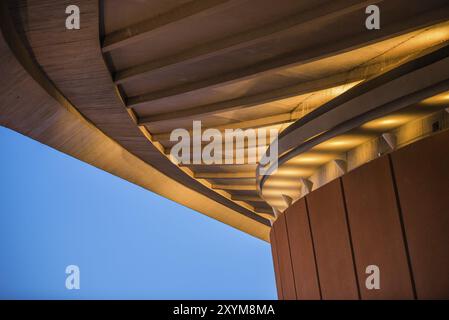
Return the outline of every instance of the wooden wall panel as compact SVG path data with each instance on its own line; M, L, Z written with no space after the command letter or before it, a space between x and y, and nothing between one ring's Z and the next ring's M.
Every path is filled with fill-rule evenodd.
M318 270L322 295L323 299L359 299L350 241L348 231L344 204L342 196L342 192L339 178L330 183L311 193L307 197L312 234L314 240Z
M349 173L342 178L355 259L361 295L362 299L414 299L412 284L402 230L393 181L388 156L375 160ZM368 265L377 265L380 270L380 289L367 289L365 283L367 276L365 272Z
M282 283L283 299L288 300L296 300L296 294L294 278L291 260L289 243L285 219L285 215L281 214L275 222L273 227L276 240L276 244L277 252L279 259L279 266L281 281Z
M274 228L272 228L270 232L270 240L272 252L274 270L275 274L276 285L278 298L279 300L283 300L282 284L281 279L279 267L279 257L277 252L277 248L276 239Z
M392 160L404 222L418 299L449 298L449 159L449 131L442 133L410 145L392 154Z
M286 218L289 242L297 296L299 300L321 299L320 291L315 260L314 251L305 199L302 198L291 206L285 213Z
M316 190L297 202L282 215L275 224L275 246L273 254L279 256L279 271L284 299L293 299L295 295L299 299L317 299L317 287L321 292L322 299L414 299L449 299L449 157L449 130L410 145L381 158L375 160ZM365 267L372 264L380 267L380 290L368 290L365 285L366 278ZM312 272L315 261L318 274Z

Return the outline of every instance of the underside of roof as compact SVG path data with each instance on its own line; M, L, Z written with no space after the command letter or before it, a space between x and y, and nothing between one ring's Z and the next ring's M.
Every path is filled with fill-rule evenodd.
M167 1L79 0L81 28L75 31L64 28L69 1L31 0L10 1L2 3L2 37L1 58L2 78L0 112L0 123L55 148L266 241L276 212L285 210L292 202L336 177L385 153L433 133L434 129L411 130L431 117L443 120L441 129L448 125L446 109L449 102L449 5L446 0L369 1L341 0L171 0ZM214 129L224 134L227 129L275 129L280 135L274 142L278 145L277 170L269 170L269 175L260 175L260 160L269 153L270 140L257 148L256 159L250 159L251 144L235 145L231 163L225 163L225 154L219 154L222 163L179 163L169 153L178 140L171 139L172 130L183 129L192 134L194 121L200 121L202 130ZM367 6L374 4L381 9L380 29L368 30L365 24Z

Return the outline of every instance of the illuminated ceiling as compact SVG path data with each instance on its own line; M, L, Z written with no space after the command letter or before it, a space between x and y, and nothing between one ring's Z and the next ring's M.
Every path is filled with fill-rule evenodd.
M389 144L399 147L432 132L421 119L440 116L444 129L448 92L441 86L420 100L402 105L400 109L371 118L303 150L302 146L328 134L362 109L389 99L406 99L408 85L395 84L394 74L417 61L447 47L449 36L449 6L446 0L371 1L341 0L258 0L237 0L103 1L79 0L85 14L79 32L61 30L65 17L63 4L30 0L23 6L12 0L2 6L2 29L5 47L3 62L4 69L21 66L61 107L52 113L48 110L25 120L30 122L26 128L19 112L5 113L15 102L6 82L1 93L8 106L1 106L0 119L2 124L148 189L266 241L275 212L284 210L293 201L353 168L388 150ZM169 153L175 142L169 140L173 129L192 130L192 121L201 121L202 129L215 129L223 133L228 129L276 129L288 138L279 139L282 162L277 172L263 179L257 176L257 164L177 164ZM342 109L346 104L353 104L347 113L324 112L327 119L314 123L316 131L298 125L330 105ZM365 8L374 2L381 10L381 30L367 30L365 26ZM410 83L410 87L437 74L445 78L444 71L425 67L427 71ZM390 75L385 84L398 89L382 90L382 75ZM59 114L69 111L70 115L62 122L57 121ZM73 130L70 137L60 137L57 132ZM94 140L102 151L90 151ZM411 77L416 70L410 70L403 74ZM238 160L249 160L244 153ZM25 97L31 90L27 90L19 97Z

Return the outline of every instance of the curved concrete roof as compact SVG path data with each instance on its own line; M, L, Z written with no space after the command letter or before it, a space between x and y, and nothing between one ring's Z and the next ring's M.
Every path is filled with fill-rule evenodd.
M169 139L173 129L192 131L192 121L201 121L203 129L212 128L224 133L226 129L276 129L285 132L279 142L282 156L313 136L343 123L364 110L358 106L382 105L391 100L403 98L417 90L446 79L444 66L431 66L421 73L418 69L412 80L394 73L408 65L415 66L421 57L441 49L449 38L448 4L445 0L374 1L339 0L289 1L259 0L256 7L253 1L219 0L190 0L141 2L116 0L101 1L81 0L77 2L81 12L81 29L73 30L64 29L67 3L44 0L10 1L2 2L2 78L0 110L0 124L20 132L55 148L248 233L267 241L273 212L284 208L283 200L300 196L298 192L289 193L289 188L296 188L300 177L308 179L325 163L335 160L342 150L330 148L319 154L326 161L303 167L285 161L282 168L294 182L284 188L273 183L270 199L256 181L256 163L212 164L177 164L169 155L174 142ZM381 7L382 23L380 30L367 30L364 23L365 9L370 3ZM339 114L325 108L365 87L364 93L348 101L354 106ZM306 128L302 124L310 112L322 112L324 127L314 124L314 133L301 134ZM407 108L446 89L442 87L427 95L365 121L374 120ZM374 139L388 132L379 129L368 137ZM376 79L385 79L385 84L369 87ZM424 115L416 111L409 121ZM431 75L435 83L426 83L427 75ZM442 108L441 104L428 112L436 112Z

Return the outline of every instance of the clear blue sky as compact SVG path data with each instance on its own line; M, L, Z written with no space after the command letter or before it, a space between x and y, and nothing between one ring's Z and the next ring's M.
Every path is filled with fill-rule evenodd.
M275 282L270 248L268 244L107 173L0 126L0 298L27 299L209 299L276 299ZM65 286L65 267L71 264L80 266L81 290L67 290Z

